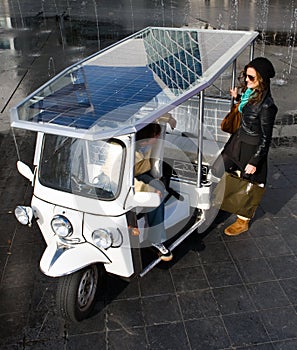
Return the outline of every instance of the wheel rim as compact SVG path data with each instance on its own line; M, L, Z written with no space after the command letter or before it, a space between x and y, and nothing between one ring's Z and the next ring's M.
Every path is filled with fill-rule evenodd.
M98 281L98 271L96 266L93 266L87 269L86 269L82 276L78 289L78 306L81 311L83 311L89 308L92 303L94 299L97 287Z

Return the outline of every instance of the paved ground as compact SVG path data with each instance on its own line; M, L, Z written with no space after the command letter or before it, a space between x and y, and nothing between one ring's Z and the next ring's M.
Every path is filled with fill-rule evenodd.
M289 80L285 88L280 84L274 87L274 94L282 110L277 122L280 138L275 135L274 146L270 151L269 185L262 203L248 233L235 238L226 237L221 233L234 217L221 213L210 229L202 237L192 236L174 252L174 261L168 264L163 263L141 279L134 280L129 284L111 276L107 278L105 295L98 299L93 317L79 324L69 324L57 317L55 306L56 280L44 276L39 270L39 260L46 246L36 226L30 228L18 225L12 212L17 204L29 203L31 190L27 182L16 171L15 165L17 158L13 138L8 126L8 108L38 86L45 74L49 76L60 69L59 63L69 65L71 47L59 51L55 33L42 32L32 38L29 47L32 51L32 55L15 54L13 58L1 52L1 83L0 147L1 151L0 170L0 348L5 350L24 349L53 349L57 350L84 349L189 350L200 349L297 350L297 236L296 231L297 217L296 124L294 79ZM280 53L289 52L289 48L267 47L265 52L278 66L278 79L296 76L296 62L288 74L286 57ZM33 139L24 134L21 140L22 159L32 157Z
M29 202L31 188L15 171L16 158L12 137L6 134L1 141L0 214L1 225L0 248L0 273L2 277L0 287L0 349L7 349L120 349L174 349L178 350L195 349L262 349L297 349L297 237L296 233L297 201L297 176L296 169L297 153L286 148L272 149L270 164L270 185L249 231L237 238L225 237L221 231L234 218L222 213L203 237L192 236L175 251L173 262L160 265L147 275L128 284L114 277L108 277L106 294L97 301L95 316L79 324L68 324L57 317L55 307L56 280L44 276L39 270L38 263L45 246L37 227L28 228L17 224L11 211L19 203ZM26 147L30 147L30 142L24 142Z

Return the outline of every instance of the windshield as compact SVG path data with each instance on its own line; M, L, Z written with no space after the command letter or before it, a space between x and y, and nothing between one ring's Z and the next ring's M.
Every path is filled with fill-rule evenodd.
M122 143L116 140L102 141L90 141L62 136L52 135L45 135L44 139L39 176L40 183L51 188L63 191L88 197L106 200L114 199L119 192L120 186L122 167L124 163L124 149Z

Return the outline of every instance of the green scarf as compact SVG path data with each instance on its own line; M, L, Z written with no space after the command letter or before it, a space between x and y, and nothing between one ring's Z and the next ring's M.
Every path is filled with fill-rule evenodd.
M242 108L247 104L250 97L254 91L253 89L248 88L244 93L241 98L241 100L240 104L238 108L239 112L242 113Z

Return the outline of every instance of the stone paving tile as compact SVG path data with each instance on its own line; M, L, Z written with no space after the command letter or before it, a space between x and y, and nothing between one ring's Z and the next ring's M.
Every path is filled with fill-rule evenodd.
M274 342L273 345L275 350L296 350L297 348L297 339L292 339L294 340L290 340L279 342Z
M15 235L16 225L14 215L6 213L2 213L0 214L1 226L6 229L2 230L1 229L0 242L0 247L4 247L8 249L9 251L10 247Z
M291 255L287 256L280 256L268 258L267 257L267 261L276 277L280 279L294 277L296 276L297 266L297 259L295 255Z
M228 333L231 339L232 345L236 347L241 346L245 346L254 344L259 343L269 342L270 340L267 332L263 324L260 316L258 312L250 312L246 313L242 313L223 316L223 320L225 324Z
M237 286L232 286L217 288L213 288L213 293L216 301L218 305L219 310L222 315L235 314L246 312L250 312L255 311L255 307L253 303L247 290L245 285L235 285Z
M149 349L146 339L146 333L150 334L148 330L146 331L144 327L137 327L137 328L112 331L108 331L108 348L114 350L128 350ZM90 342L90 348L95 350L101 349L101 345L104 350L106 347L104 340L105 334L98 334L102 339L99 341L94 340ZM161 337L169 336L164 329L163 325L159 325L156 327L151 327L151 328L160 330L163 329L160 337L158 334L156 337L161 344ZM154 332L151 332L152 336L150 342L152 345L154 342ZM86 346L86 342L82 342L82 346L85 347ZM77 345L74 343L73 349L77 349ZM180 336L175 327L174 331ZM72 348L68 344L67 350ZM83 336L88 338L88 335ZM178 338L179 342L180 340L179 336ZM89 341L89 339L86 340Z
M197 290L201 290L205 289L209 287L208 281L207 281L202 267L198 266L198 267L189 268L185 268L176 270L176 269L171 272L175 289L177 293L187 292Z
M221 317L212 317L210 318L205 318L194 320L186 321L185 324L191 345L191 349L199 350L203 350L207 349L211 350L218 349L227 349L231 346L231 341L223 321Z
M145 325L153 325L161 323L166 323L180 321L182 320L181 312L178 304L176 295L162 295L158 296L148 297L142 298L142 304L143 316Z
M108 329L113 330L125 329L140 326L144 326L145 320L143 316L143 312L142 303L139 297L136 299L116 300L111 303L107 306L106 319Z
M70 336L67 340L67 350L84 349L93 350L104 349L106 348L105 341L105 334L98 332L96 333L89 333ZM112 344L127 344L129 348L137 350L135 346L138 341L141 346L141 336L134 337L134 343L131 340L131 338L127 337L126 334L121 334L122 340L118 339L118 334L115 335L110 342L111 349L119 349ZM127 349L127 347L123 346L122 349ZM64 344L61 345L64 346ZM134 344L134 348L133 345Z
M267 257L286 255L292 254L292 251L285 241L282 236L278 235L280 236L271 236L273 237L268 236L264 237L254 238L255 243L262 254L262 256Z
M270 281L266 282L262 282L247 285L247 289L255 306L256 306L257 310L274 308L288 306L291 304L288 298L285 294L278 281Z
M271 340L283 340L297 337L297 319L296 310L292 307L284 307L280 308L276 308L272 309L264 310L260 312L260 316Z
M224 242L220 241L222 242L207 243L205 248L201 254L201 260L203 264L215 264L221 262L227 262L231 261L231 257L229 252Z
M258 248L254 241L254 239L248 239L244 240L240 240L232 242L230 241L226 243L229 250L233 258L234 259L238 261L239 260L248 260L260 258L262 257L262 253L261 252Z
M264 216L262 216L259 221L258 219L252 220L249 231L250 231L250 237L256 237L258 238L264 236L272 236L279 235L279 229L277 225L278 224L278 220L286 220L286 218L277 218L279 219L275 220L272 218Z
M151 271L143 277L140 279L140 283L141 295L145 297L146 296L151 296L172 293L174 293L174 287L173 283L172 278L169 271L157 268Z
M279 282L285 293L288 298L292 304L297 305L297 278L291 278L289 279L283 279L279 281Z
M271 217L275 217L286 218L288 215L288 204L290 201L292 197L292 191L290 190L284 191L284 189L276 189L273 188L269 189L269 196L266 192L266 194L263 198L261 205L266 213L267 211Z
M3 310L1 304L0 327L0 346L1 350L4 346L10 347L19 346L20 343L20 350L23 342L24 330L26 324L27 316L28 312L22 312L20 311L14 312L15 308L12 306ZM1 299L7 303L11 296L6 296L5 300L2 293ZM25 301L28 305L30 298L27 294ZM24 294L21 296L24 297Z
M219 314L217 303L210 288L205 290L200 290L183 293L178 295L178 300L184 320L198 319L203 318L220 315Z
M168 349L177 350L189 350L189 342L187 332L183 323L181 322L175 322L173 323L159 324L154 326L150 326L146 328L149 346L147 347L152 350ZM134 349L138 350L139 348Z
M240 274L239 274L237 269L233 262L229 261L231 262L224 262L212 264L208 264L204 266L205 271L209 282L211 287L221 287L240 284L242 283L242 280Z
M237 262L237 266L244 282L246 283L261 282L267 281L275 279L275 277L265 258L261 258L257 259L239 261Z
M0 293L0 305L1 315L5 315L5 314L9 315L11 313L27 313L30 308L30 301L32 297L33 290L27 286L20 285L22 286L15 287L1 286Z

